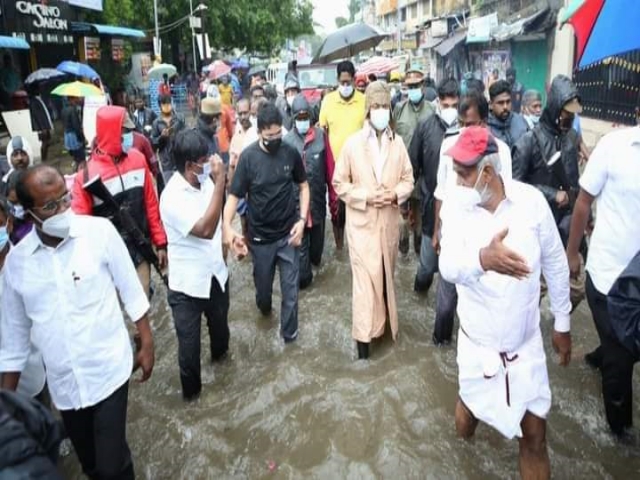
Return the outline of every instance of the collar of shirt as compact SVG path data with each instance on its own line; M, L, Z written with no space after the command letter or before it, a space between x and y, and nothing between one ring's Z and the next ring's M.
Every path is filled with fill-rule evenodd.
M23 240L28 248L29 253L33 254L40 248L57 248L61 246L67 242L68 238L77 238L79 235L79 233L75 214L72 213L70 222L70 226L69 235L67 239L63 239L63 241L55 247L51 247L45 244L37 233L35 225L30 232Z

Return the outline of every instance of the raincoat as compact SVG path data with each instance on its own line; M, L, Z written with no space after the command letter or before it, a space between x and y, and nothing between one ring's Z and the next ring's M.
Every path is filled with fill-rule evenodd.
M367 197L381 186L396 192L398 204L405 202L412 193L414 183L412 166L406 149L401 137L388 130L383 134L389 136L389 142L384 141L382 155L387 156L382 171L382 181L378 182L374 170L374 159L378 153L370 150L369 137L372 133L368 122L363 129L350 137L343 148L334 174L333 185L339 197L346 205L346 232L348 241L353 281L352 318L352 335L356 341L366 343L384 334L387 312L388 313L393 339L397 338L398 322L394 283L394 274L399 242L399 218L397 206L378 208L367 205ZM387 304L385 305L384 295L386 289Z

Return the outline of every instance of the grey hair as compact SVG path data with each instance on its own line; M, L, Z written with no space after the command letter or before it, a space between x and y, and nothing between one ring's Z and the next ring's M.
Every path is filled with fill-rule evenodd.
M525 91L522 98L522 102L525 106L528 105L534 101L539 100L537 101L542 101L542 97L540 92L534 89L530 89Z
M498 153L496 153L487 155L480 160L477 165L477 169L479 172L487 165L491 165L497 174L501 174L501 161L500 157Z

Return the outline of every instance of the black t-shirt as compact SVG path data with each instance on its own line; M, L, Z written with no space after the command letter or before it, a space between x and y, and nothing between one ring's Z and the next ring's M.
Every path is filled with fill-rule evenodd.
M306 182L306 173L302 159L297 150L283 142L275 155L268 154L260 148L258 141L243 150L238 162L231 186L230 193L239 198L248 197L248 223L250 240L254 243L263 244L275 242L289 235L290 230L299 218L297 200L293 185Z

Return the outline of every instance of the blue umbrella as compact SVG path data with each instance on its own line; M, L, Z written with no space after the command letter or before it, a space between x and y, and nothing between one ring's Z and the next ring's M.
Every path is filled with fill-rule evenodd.
M56 69L62 72L68 73L75 76L88 78L92 80L96 78L101 78L97 72L87 65L82 63L71 61L64 61L58 65Z
M247 69L249 68L249 64L246 60L242 59L237 59L231 64L232 69Z

